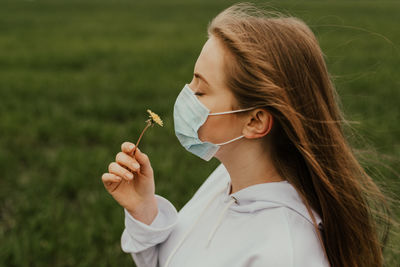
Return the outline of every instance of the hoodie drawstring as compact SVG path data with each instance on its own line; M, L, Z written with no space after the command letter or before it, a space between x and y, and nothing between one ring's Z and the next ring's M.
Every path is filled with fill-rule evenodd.
M200 219L203 214L214 201L218 196L226 191L226 187L224 187L224 189L215 194L213 198L208 202L206 207L205 207L197 218L196 221L189 230L185 234L179 242L174 248L165 263L164 267L168 267L169 264L173 256L186 238L193 230L194 228L200 220ZM236 202L236 199L232 197L232 200L229 201L228 205L227 205L219 218L217 223L214 229L208 238L207 244L207 248L211 239L217 229L218 225L222 219L225 212L233 203L234 202Z
M174 255L178 249L182 244L186 238L194 228L197 224L201 217L208 208L209 207L211 203L213 203L216 198L222 193L225 192L226 188L223 189L216 194L214 196L208 203L201 213L197 218L195 222L189 230L190 231L187 231L180 241L175 247L172 251L165 263L164 267L168 267L169 263Z
M212 238L221 222L227 210L232 204L236 202L236 199L232 197L232 198L225 207L221 214L220 215L218 220L213 230L210 234L208 238L206 247L208 247Z

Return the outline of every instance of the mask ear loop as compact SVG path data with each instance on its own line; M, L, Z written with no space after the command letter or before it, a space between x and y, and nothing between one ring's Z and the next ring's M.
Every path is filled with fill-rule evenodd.
M238 137L226 142L218 144L215 145L220 146L221 146L235 141L244 137L244 135L242 135Z
M219 115L228 114L240 112L251 110L256 108L258 107L249 107L251 108L242 109L231 111L222 112L214 113L210 113L207 115Z
M244 137L244 135L242 135L238 137L226 142L217 144L215 145L220 146L227 144L228 144ZM270 119L266 135L269 134L274 123L274 120L272 116L271 117L271 121Z
M256 108L258 107L251 107L249 108L243 109L231 111L222 112L214 113L210 113L207 115L219 115L235 113L240 112L251 110ZM238 137L226 142L217 144L215 145L220 146L227 144L228 144L244 137L244 135L242 135Z

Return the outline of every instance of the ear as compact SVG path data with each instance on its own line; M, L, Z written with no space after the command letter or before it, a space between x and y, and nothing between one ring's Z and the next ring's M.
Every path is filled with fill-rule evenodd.
M251 139L256 138L260 138L268 134L272 128L273 124L273 117L271 113L264 109L257 109L253 111L246 117L246 123L243 129L242 134L247 138Z

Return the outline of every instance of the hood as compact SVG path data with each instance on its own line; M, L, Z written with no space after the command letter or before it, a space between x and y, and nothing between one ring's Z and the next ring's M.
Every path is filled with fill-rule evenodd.
M233 211L241 213L252 213L260 210L279 207L287 207L300 215L313 224L312 219L305 205L293 185L292 185L287 181L262 183L253 185L240 190L232 194L229 194L231 187L230 177L225 189L223 192L224 202L229 204L229 200L233 199L236 201L228 207ZM319 215L314 211L312 211L318 226L322 223Z
M249 186L234 193L230 194L231 188L231 180L228 172L222 163L218 168L221 173L220 178L225 179L226 185L221 191L218 192L210 202L222 194L223 200L225 206L209 235L207 245L209 245L216 231L223 219L228 209L241 213L252 213L260 210L281 207L286 207L299 214L313 225L313 221L305 205L293 185L292 185L287 181L262 183ZM312 211L319 229L322 229L322 221L319 215L313 210Z
M312 219L295 188L287 181L263 183L249 186L234 193L230 194L231 188L231 180L228 172L222 164L220 164L211 176L217 181L223 183L218 186L219 188L199 215L190 229L184 235L180 241L173 250L166 262L166 267L168 266L171 259L177 250L198 223L199 219L214 201L222 195L224 207L209 234L206 247L208 247L216 231L223 220L228 209L240 213L252 213L261 210L280 207L287 207L300 215L312 224L313 223ZM316 212L312 210L316 222L320 229L322 228L322 222L320 217Z

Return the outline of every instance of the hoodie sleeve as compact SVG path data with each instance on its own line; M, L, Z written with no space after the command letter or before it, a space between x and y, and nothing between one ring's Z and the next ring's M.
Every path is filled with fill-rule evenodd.
M132 216L129 213L126 209L124 209L125 217L125 228L121 237L121 246L123 251L130 254L138 267L153 267L157 266L158 258L158 252L159 248L158 245L166 240L172 231L177 222L177 210L168 200L158 195L155 195L158 206L158 213L156 217L150 225L145 224L137 220Z

